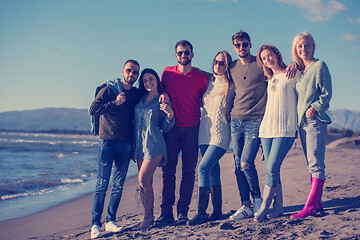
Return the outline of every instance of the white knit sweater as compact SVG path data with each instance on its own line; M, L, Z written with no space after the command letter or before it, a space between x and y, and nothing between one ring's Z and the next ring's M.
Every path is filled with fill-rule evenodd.
M297 81L300 76L300 72L297 72L296 76L292 79L288 80L286 77L285 73L278 74L273 76L268 82L267 95L267 102L265 112L259 131L259 137L264 138L287 137L294 137L297 129L297 97L295 87Z
M226 119L226 114L229 110L229 104L226 104L226 101L230 102L233 97L230 90L227 96L227 99L225 99L225 94L227 86L223 79L223 76L214 75L215 78L209 82L208 87L206 91L203 96L203 108L200 122L199 137L199 145L214 145L226 150L228 149L230 142L230 127L229 123Z

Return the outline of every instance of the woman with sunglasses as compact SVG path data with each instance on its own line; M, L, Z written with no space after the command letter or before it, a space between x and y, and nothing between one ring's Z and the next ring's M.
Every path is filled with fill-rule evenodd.
M157 167L163 167L166 163L167 151L165 141L163 136L163 132L169 132L175 123L174 113L170 103L159 103L159 97L161 92L160 83L160 79L157 73L152 69L147 69L143 70L139 79L139 88L140 92L145 94L141 101L135 106L135 148L134 159L136 160L139 172L138 176L140 187L140 195L144 208L144 217L142 222L138 225L140 229L148 228L153 224L154 220L153 210L154 208L154 194L152 185L153 181L153 175Z
M325 138L327 134L327 124L331 124L331 118L324 112L329 108L329 104L332 94L331 76L326 63L314 57L315 46L315 42L311 34L305 32L296 36L293 41L292 50L293 59L298 65L303 74L296 85L296 89L298 96L298 108L297 106L299 131L301 141L311 178L311 186L304 209L298 213L290 216L294 219L305 218L308 216L314 216L318 212L323 210L323 205L321 200L325 178Z
M288 80L284 71L287 67L282 60L282 56L278 49L272 45L263 45L259 50L257 54L257 60L260 66L262 66L268 82L267 93L267 101L264 116L259 129L259 137L260 137L266 164L266 181L263 193L263 201L259 211L254 216L254 220L260 222L265 220L271 203L274 199L274 211L269 216L269 218L277 217L283 214L282 185L281 187L280 172L281 164L294 142L297 129L297 115L296 111L297 105L297 98L295 88L296 83L300 73L298 70L295 77Z
M233 101L234 93L234 86L229 72L229 68L232 61L231 57L227 51L221 51L215 57L213 61L213 75L210 80L206 91L203 96L203 108L200 122L199 135L199 145L202 158L198 167L198 182L199 186L198 193L198 206L197 213L193 219L188 222L188 225L194 225L201 224L210 220L218 220L222 215L222 198L219 160L224 155L230 144L230 127L229 123L231 106ZM209 194L211 196L213 207L213 212L210 217L206 212L209 201Z

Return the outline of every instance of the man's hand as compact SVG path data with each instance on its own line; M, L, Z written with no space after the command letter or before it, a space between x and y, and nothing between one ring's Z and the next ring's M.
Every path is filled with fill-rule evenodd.
M117 95L115 102L115 106L116 105L118 106L122 104L126 101L126 97L124 92L121 92L121 93Z

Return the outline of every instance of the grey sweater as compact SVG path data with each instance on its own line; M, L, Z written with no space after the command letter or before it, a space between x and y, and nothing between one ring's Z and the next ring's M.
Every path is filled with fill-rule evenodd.
M238 59L233 62L231 66L230 71L232 77L235 85L235 94L234 105L231 112L231 118L241 120L262 119L264 114L266 105L267 95L266 91L267 87L266 77L264 75L263 69L258 65L254 56L252 56L251 62L247 65L243 65Z

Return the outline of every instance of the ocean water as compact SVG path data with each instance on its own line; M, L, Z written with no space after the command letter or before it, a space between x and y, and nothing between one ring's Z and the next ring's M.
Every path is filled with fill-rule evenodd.
M0 132L0 221L19 217L29 215L83 195L94 191L96 180L98 141L96 137L89 135L72 135L29 133L15 132L17 133ZM135 164L131 161L127 177L133 176L137 174L137 169Z

